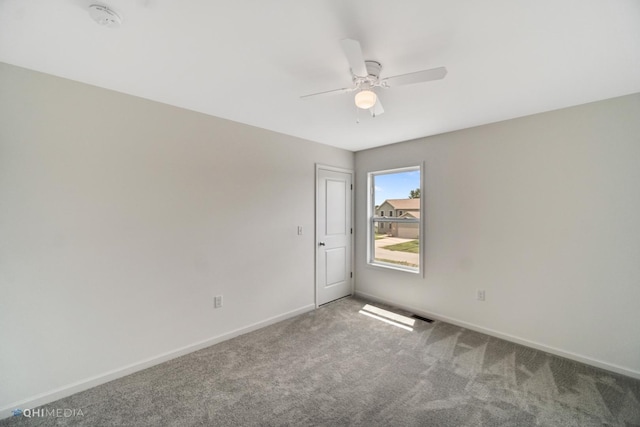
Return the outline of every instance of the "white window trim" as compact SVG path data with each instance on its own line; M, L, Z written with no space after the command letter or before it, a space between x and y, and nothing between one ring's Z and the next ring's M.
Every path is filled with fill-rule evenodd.
M424 185L424 161L416 165L375 171L367 173L368 198L367 203L367 266L374 268L382 268L386 270L395 270L419 275L424 277L424 269L425 228L423 218L425 218ZM396 222L419 223L419 242L420 248L418 268L404 267L399 265L377 261L374 260L375 248L374 226L375 204L375 199L374 176L412 171L420 170L420 205L421 219L399 219L399 217L377 218L376 222Z

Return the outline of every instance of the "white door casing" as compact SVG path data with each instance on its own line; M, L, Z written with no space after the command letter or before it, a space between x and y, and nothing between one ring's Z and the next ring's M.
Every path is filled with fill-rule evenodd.
M353 294L353 280L352 276L353 248L352 208L353 204L353 171L317 165L316 170L316 306Z

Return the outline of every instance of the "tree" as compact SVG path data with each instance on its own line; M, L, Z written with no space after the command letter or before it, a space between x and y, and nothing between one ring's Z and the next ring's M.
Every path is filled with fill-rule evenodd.
M412 199L420 198L420 188L416 188L418 189L412 190L410 191L409 198Z

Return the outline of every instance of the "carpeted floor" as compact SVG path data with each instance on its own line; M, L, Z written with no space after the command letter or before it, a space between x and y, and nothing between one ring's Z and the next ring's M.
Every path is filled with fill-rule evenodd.
M81 409L83 416L61 417L13 417L0 421L0 426L84 425L89 426L171 426L332 425L395 426L640 426L640 381L601 370L441 322L427 323L417 319L412 332L359 313L368 302L347 297L311 312L219 344L52 403L42 409Z

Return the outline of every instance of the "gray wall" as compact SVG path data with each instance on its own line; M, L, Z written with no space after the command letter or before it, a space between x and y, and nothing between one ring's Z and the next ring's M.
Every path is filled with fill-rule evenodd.
M0 344L0 410L34 405L272 321L314 308L314 244L315 162L353 169L354 153L6 65L0 63ZM224 307L213 310L213 295L224 295ZM297 226L302 225L306 233L298 237Z
M640 298L640 94L623 97L355 153L356 157L356 291L403 307L600 366L640 378L639 302ZM366 266L366 172L416 165L424 160L426 211L421 214L426 228L425 276ZM486 290L486 302L476 301L477 289Z

